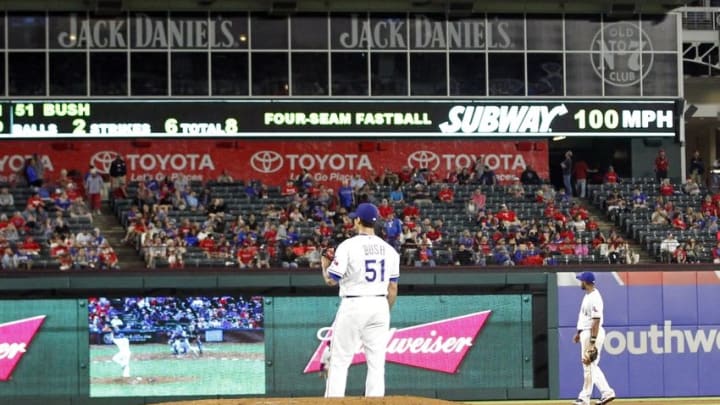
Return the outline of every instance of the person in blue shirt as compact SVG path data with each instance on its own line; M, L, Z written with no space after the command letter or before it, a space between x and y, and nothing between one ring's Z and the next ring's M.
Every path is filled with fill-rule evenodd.
M389 217L385 222L384 226L386 241L390 244L397 250L399 249L399 237L402 232L402 221L395 216L394 212L391 212Z
M352 188L347 180L343 180L338 190L338 195L339 201L341 206L350 211L354 203L354 193Z
M399 186L398 186L390 192L389 199L390 203L393 204L402 204L404 201L404 195L401 187Z

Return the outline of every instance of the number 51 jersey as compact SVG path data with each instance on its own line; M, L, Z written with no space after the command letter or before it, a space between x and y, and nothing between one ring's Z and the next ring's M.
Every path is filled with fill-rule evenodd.
M342 242L336 249L334 258L328 269L329 274L339 279L339 293L340 297L355 296L374 296L387 294L389 282L397 282L399 275L399 266L400 260L398 252L390 245L382 239L375 235L360 234Z

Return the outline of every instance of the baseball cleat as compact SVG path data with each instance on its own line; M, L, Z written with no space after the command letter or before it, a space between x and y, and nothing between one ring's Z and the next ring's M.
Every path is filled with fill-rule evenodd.
M579 398L572 402L572 405L590 405L589 402L586 402Z
M597 401L595 405L604 405L612 402L615 398L614 394L613 396L609 396L601 399Z

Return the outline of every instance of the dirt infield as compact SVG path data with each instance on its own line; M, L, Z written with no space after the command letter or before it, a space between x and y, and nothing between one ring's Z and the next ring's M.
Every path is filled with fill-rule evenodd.
M221 400L205 400L173 402L156 405L309 405L314 404L325 405L358 405L362 404L383 405L455 405L463 403L482 405L568 405L573 401L567 400L539 401L488 401L466 402L456 402L418 397L404 396L391 396L383 398L372 398L354 397L329 399L316 397L302 398L256 398ZM720 397L716 398L685 398L663 399L659 398L637 399L619 399L613 402L613 405L618 404L631 405L640 404L644 405L655 404L682 405L720 405Z

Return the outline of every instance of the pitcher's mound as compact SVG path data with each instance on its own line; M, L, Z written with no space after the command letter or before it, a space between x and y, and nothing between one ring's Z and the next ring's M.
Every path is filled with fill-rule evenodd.
M317 405L358 405L362 404L383 405L457 405L457 403L449 401L419 397L403 396L388 396L390 397L378 398L352 397L340 398L305 397L291 398L255 398L233 399L218 400L214 399L208 400L198 400L175 402L169 402L156 405Z

